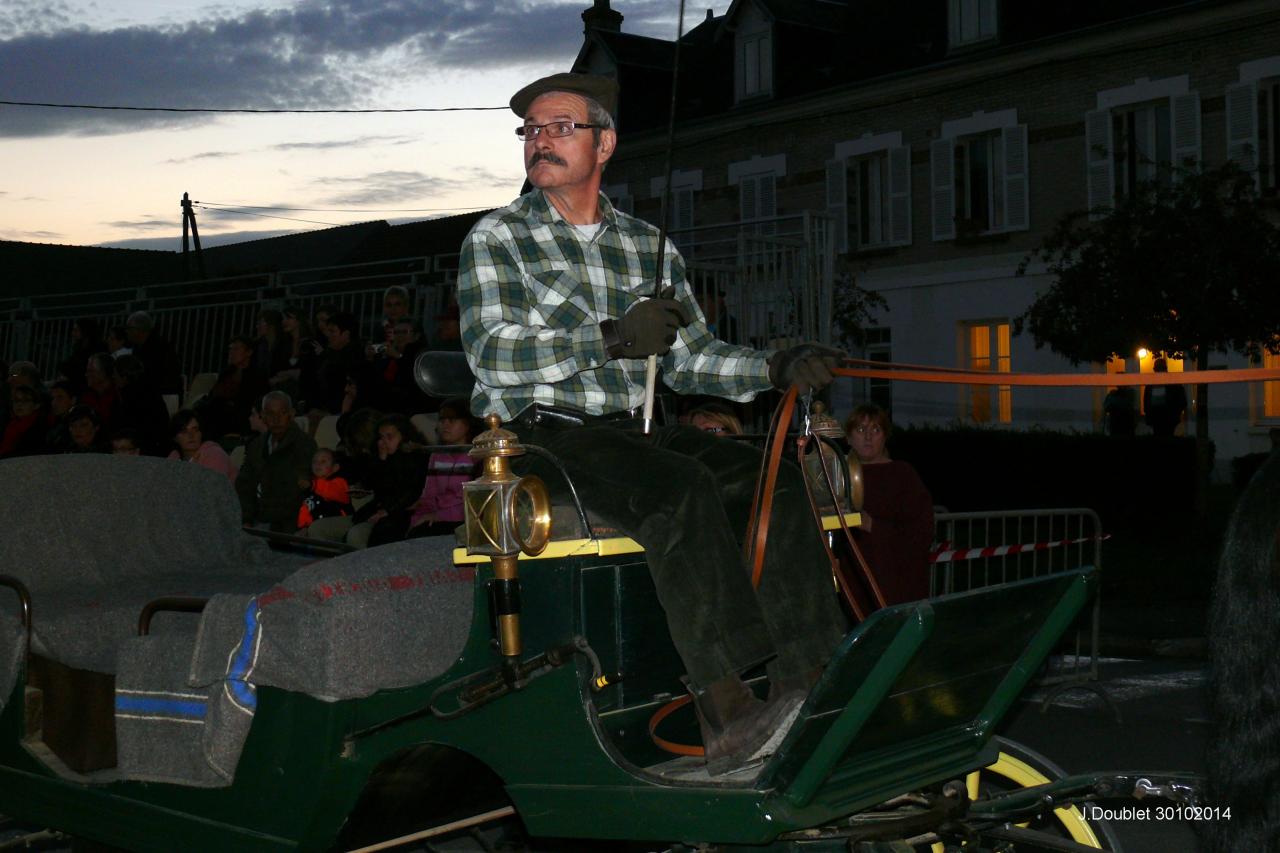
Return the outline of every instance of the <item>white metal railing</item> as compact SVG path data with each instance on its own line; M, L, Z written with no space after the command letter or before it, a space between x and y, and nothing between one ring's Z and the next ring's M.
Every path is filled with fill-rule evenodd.
M25 297L0 301L0 356L9 361L32 360L49 379L55 376L56 366L72 349L71 331L76 319L94 318L104 329L123 324L132 311L146 310L155 318L159 332L176 344L185 374L218 371L225 362L228 339L237 334L253 337L256 314L264 308L281 308L289 304L308 316L322 304L355 314L362 337L368 335L381 312L382 293L392 284L407 287L418 319L423 319L428 336L434 331L430 319L440 312L448 296L436 258L427 256L338 266L167 283L130 288Z
M1016 546L1007 553L958 555L966 557L931 564L930 595L935 596L1088 567L1101 571L1103 531L1097 512L1088 508L1074 507L981 512L943 512L935 514L935 551L964 551L974 549L1004 550L999 546ZM1085 686L1109 701L1105 692L1097 684L1101 602L1100 591L1095 593L1089 621L1076 632L1074 654L1054 673L1038 681L1042 685L1059 685L1059 689Z
M821 214L806 212L786 217L699 226L672 232L672 238L686 260L691 284L710 321L715 314L716 334L728 341L761 347L797 340L831 342L834 294L833 221Z
M255 315L260 309L293 306L308 316L322 304L355 314L362 335L368 335L381 310L381 292L393 284L406 287L430 338L434 326L429 320L442 309L456 278L457 252L345 265L173 282L129 288L44 295L0 300L0 358L33 361L49 379L72 348L71 329L78 318L92 318L105 328L123 324L131 312L145 309L155 318L159 331L177 346L185 375L216 371L224 364L227 343L234 334L253 336ZM704 306L717 304L716 334L732 342L762 347L798 340L831 341L834 257L831 220L822 214L806 213L775 218L704 226L673 232L672 237L686 255L691 283Z

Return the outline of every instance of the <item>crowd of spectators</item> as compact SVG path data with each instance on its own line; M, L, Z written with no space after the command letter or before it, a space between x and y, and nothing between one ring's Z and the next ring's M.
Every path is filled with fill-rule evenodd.
M463 453L429 453L428 445L466 443L482 428L465 401L450 401L440 415L440 435L421 435L410 417L435 411L441 404L420 392L413 379L413 362L427 344L422 324L413 318L409 293L395 286L383 294L383 312L366 326L336 306L321 305L309 316L295 308L260 310L250 333L228 339L226 361L207 391L171 415L185 391L178 349L145 311L134 312L124 325L104 329L92 319L81 319L72 326L70 352L55 365L47 382L41 367L25 360L5 366L5 384L0 389L0 459L37 454L96 453L157 456L210 468L234 484L246 525L364 544L449 532L461 521L461 483L473 476L473 462ZM459 348L456 307L435 318L435 348ZM336 420L337 447L317 448L316 432L322 422Z

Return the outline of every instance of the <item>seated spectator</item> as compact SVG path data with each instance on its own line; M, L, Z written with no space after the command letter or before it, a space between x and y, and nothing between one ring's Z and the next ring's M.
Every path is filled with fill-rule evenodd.
M111 452L115 455L138 456L142 455L142 439L135 429L123 428L113 432L110 438Z
M146 455L161 456L167 451L171 437L168 432L169 412L161 394L145 382L143 363L135 356L130 354L121 356L114 361L114 380L118 394L118 405L111 421L111 429L126 428L136 430L143 440L143 451Z
M408 538L451 534L464 520L463 497L463 484L475 478L478 464L465 450L432 452L429 458L427 474L421 495L410 508ZM439 408L438 430L440 442L445 445L469 445L484 427L482 422L471 415L468 401L461 399L446 400Z
M692 410L689 414L689 424L705 432L722 435L743 435L743 430L741 422L737 416L728 406L713 402L708 402Z
M271 386L293 394L299 394L304 353L310 352L313 358L321 350L312 338L310 326L305 316L296 308L291 307L284 310L281 321L281 331L288 344L289 353L286 367L269 376L268 381Z
M145 369L143 382L162 395L169 394L181 395L183 391L179 357L173 345L156 331L154 319L145 311L137 311L130 315L126 323L126 333L133 353L143 364Z
M104 353L95 353L89 357L85 373L86 388L78 397L78 404L91 408L97 415L99 424L111 428L119 406L118 390L114 381L114 358Z
M934 537L932 498L910 463L890 459L887 445L893 429L887 412L873 404L864 404L857 407L845 422L845 432L862 467L864 499L860 526L854 530L854 536L889 605L928 597L929 573L928 553Z
M327 347L328 329L331 317L338 313L338 309L330 305L321 305L314 310L312 325L312 336L300 339L298 370L299 393L306 410L320 409L324 391L320 381L320 360Z
M57 366L57 373L59 377L72 383L77 392L83 387L88 358L94 353L106 351L106 345L102 338L101 327L96 320L89 318L82 318L74 322L71 331L72 352Z
M376 456L377 425L383 419L383 413L373 408L359 408L349 414L340 415L337 425L340 440L339 449L343 455L344 476L350 484L363 486L368 480L368 475Z
M106 352L113 358L132 353L128 338L126 327L122 326L113 326L108 329L105 339Z
M43 394L44 384L42 376L36 365L29 361L18 361L9 366L7 374L7 384L11 389L20 386L27 386Z
M367 368L362 346L356 336L356 320L349 312L339 312L331 317L326 327L327 347L318 360L315 388L319 396L309 402L312 411L318 411L322 414L336 414L340 412L348 375L352 373L359 375Z
M45 442L45 452L61 452L68 448L70 441L66 420L68 413L78 403L72 383L68 380L60 380L53 383L50 389L48 412L46 419Z
M264 309L259 313L256 323L256 337L253 347L253 366L264 374L268 379L289 368L292 351L292 341L283 328L283 313L273 309Z
M10 390L11 414L0 435L0 459L39 454L44 451L46 420L42 398L36 389L27 385L20 385Z
M353 371L348 373L344 387L344 394L337 414L340 416L339 424L341 424L341 418L348 415L357 410L370 407L373 395L367 387L373 383L368 374L362 371Z
M65 453L105 453L111 449L103 436L101 420L96 410L86 405L77 405L67 414L67 425L70 441Z
M295 424L292 399L281 391L270 391L263 397L261 413L267 431L252 440L246 449L243 465L235 481L245 524L291 533L296 530L298 508L307 490L298 483L306 480L316 447L314 440Z
M249 440L267 432L267 428L261 417L260 403L256 403L251 409L248 419L249 432L245 437L247 445Z
M402 539L409 523L409 508L421 494L427 471L427 454L421 450L425 442L406 416L399 414L391 414L383 417L377 424L376 455L366 480L366 486L373 491L372 499L358 510L353 518L354 525L346 536L346 543L361 547Z
M392 285L384 291L382 317L374 322L369 334L370 344L379 344L387 348L392 345L395 326L398 322L409 318L410 306L409 292L404 286Z
M397 412L410 415L436 411L438 402L418 388L414 378L414 364L417 357L425 348L421 327L417 322L406 318L398 321L395 325L392 341L375 361L370 374L376 385L375 399L384 411Z
M431 346L432 350L445 351L462 351L460 327L460 310L455 300L451 301L435 319L436 325Z
M250 430L248 419L252 406L268 392L269 386L265 372L253 365L254 346L252 341L243 336L236 336L228 343L227 362L212 389L197 405L202 421L207 427L207 437L216 440L229 435L246 435Z
M190 409L184 409L175 413L169 423L169 431L176 448L168 454L168 459L194 463L226 476L233 484L236 479L235 468L228 455L217 442L204 439L200 418L196 412Z
M297 525L302 535L312 524L330 518L347 518L354 512L351 502L348 482L341 474L341 466L333 450L319 447L313 456L311 466L312 477L308 483L309 490L300 507Z

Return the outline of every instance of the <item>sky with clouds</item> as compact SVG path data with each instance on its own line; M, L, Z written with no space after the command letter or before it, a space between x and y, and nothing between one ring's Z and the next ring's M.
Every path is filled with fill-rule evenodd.
M80 110L0 105L0 240L178 249L181 244L181 197L185 191L202 204L196 215L206 244L375 219L402 221L504 204L518 193L523 177L513 117L508 110L377 114L226 114ZM204 6L172 0L4 0L0 18L0 100L101 105L260 109L386 109L433 107L500 107L527 80L568 68L582 43L581 13L592 0L230 0ZM678 0L613 0L613 8L625 15L623 31L669 38L675 33ZM723 14L728 0L687 4L685 28L701 20L707 7ZM306 210L261 210L272 205Z

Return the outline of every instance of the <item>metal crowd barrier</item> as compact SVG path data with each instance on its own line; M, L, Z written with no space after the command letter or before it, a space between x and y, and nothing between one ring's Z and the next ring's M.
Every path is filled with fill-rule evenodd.
M935 514L935 559L930 572L930 597L1091 566L1101 572L1103 531L1098 514L1090 508L1077 507L980 512L943 512ZM1088 621L1077 629L1074 639L1074 654L1063 656L1061 666L1036 681L1039 686L1051 688L1041 708L1047 708L1054 697L1069 689L1086 689L1099 695L1119 718L1119 712L1100 683L1098 674L1101 592L1095 595Z

